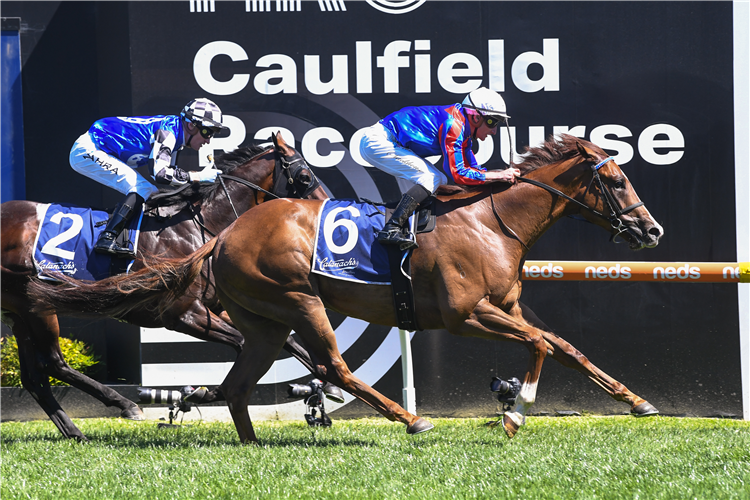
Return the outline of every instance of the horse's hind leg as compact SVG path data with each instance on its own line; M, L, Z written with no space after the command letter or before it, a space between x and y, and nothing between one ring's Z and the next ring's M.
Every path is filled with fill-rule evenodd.
M407 425L407 432L411 434L419 433L430 429L434 426L423 419L408 412L396 403L386 398L381 394L354 376L343 359L337 347L336 338L323 306L318 297L308 297L289 311L289 321L297 332L302 338L315 359L324 364L319 369L325 373L327 379L357 397L392 421L398 421Z
M144 420L143 412L135 403L124 397L114 390L71 368L64 359L59 344L59 327L56 315L46 315L40 316L24 315L23 324L27 325L29 334L32 340L34 348L37 354L37 363L41 364L41 370L47 375L62 381L90 395L109 407L116 407L120 409L122 417L133 420Z
M657 414L658 410L645 400L628 390L626 386L611 377L593 364L579 351L569 343L553 333L549 327L542 322L528 306L519 302L522 310L523 317L526 321L540 329L544 338L548 345L548 355L565 366L576 370L585 375L609 394L614 400L626 402L631 405L631 412L637 416L645 416Z
M89 441L86 437L74 424L56 400L52 394L48 376L38 369L37 353L34 348L33 343L28 333L28 328L18 315L8 314L9 323L17 341L22 385L36 401L65 438L74 438L80 441Z

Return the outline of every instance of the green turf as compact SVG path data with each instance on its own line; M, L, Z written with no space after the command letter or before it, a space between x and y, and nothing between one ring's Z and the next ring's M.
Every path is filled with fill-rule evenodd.
M750 421L656 417L531 417L513 440L508 440L500 429L485 428L486 419L431 419L436 428L418 436L407 436L404 426L381 419L339 420L329 429L310 429L302 422L259 422L255 425L261 446L240 446L232 424L208 423L175 429L156 429L156 422L129 422L117 419L88 419L75 421L92 442L84 444L63 440L50 422L4 423L0 426L2 469L1 498L143 499L230 498L354 499L500 498L703 499L750 498Z

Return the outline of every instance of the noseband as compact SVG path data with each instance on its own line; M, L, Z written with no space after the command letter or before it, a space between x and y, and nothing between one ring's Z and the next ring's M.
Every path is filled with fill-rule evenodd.
M300 153L296 152L290 157L279 155L275 173L276 179L274 182L274 193L280 197L294 197L302 199L310 195L320 184L318 179L302 157ZM307 182L301 178L306 171L309 176L311 181ZM284 175L278 175L279 171Z
M528 183L542 188L552 193L562 197L576 204L589 211L595 215L609 222L612 228L616 233L609 239L617 244L616 238L628 230L620 217L645 204L640 201L629 206L621 209L619 205L609 189L604 183L599 173L599 169L614 158L611 156L592 166L593 176L592 182L596 181L609 212L608 216L598 211L550 186L535 180L522 177L516 179L520 182Z

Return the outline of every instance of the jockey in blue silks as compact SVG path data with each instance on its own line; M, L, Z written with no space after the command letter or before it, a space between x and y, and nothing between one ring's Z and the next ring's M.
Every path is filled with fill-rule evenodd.
M484 140L490 135L495 135L501 123L507 123L506 105L502 97L494 91L483 87L470 92L462 103L445 106L406 107L387 116L371 127L366 129L360 144L360 153L365 160L374 166L397 177L412 181L415 185L404 194L391 217L376 237L381 244L399 245L402 250L417 247L416 238L406 227L409 218L419 204L433 194L441 184L447 184L449 175L457 184L475 185L498 181L513 183L520 174L519 169L511 168L495 171L488 171L479 165L472 151L473 139ZM434 155L443 155L442 171L424 158Z
M216 104L205 98L191 100L178 115L142 117L111 117L96 121L87 132L80 136L71 149L69 160L73 169L99 183L112 188L126 195L124 201L118 204L94 248L96 252L120 257L135 258L133 250L116 244L116 239L134 214L138 212L145 200L158 191L157 187L139 173L136 168L147 165L156 184L178 186L191 182L215 183L219 171L211 165L201 171L186 172L175 165L177 155L185 146L198 151L204 144L208 144L215 133L228 128L223 125L222 112Z

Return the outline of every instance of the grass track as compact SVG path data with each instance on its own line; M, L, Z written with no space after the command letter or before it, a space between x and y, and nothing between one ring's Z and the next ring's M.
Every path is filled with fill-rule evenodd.
M721 499L750 498L750 421L676 418L586 417L531 417L513 440L508 440L500 429L485 428L486 419L431 419L436 429L417 436L406 435L404 426L379 419L336 421L331 429L310 429L302 422L259 422L254 425L262 446L240 446L233 425L224 423L206 423L178 429L157 429L154 422L131 422L118 419L83 419L75 422L93 442L83 445L62 439L50 421L0 424L1 499L98 499L265 498L326 499L531 498Z

